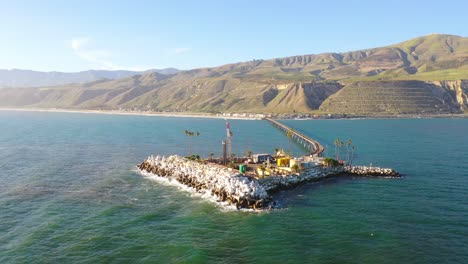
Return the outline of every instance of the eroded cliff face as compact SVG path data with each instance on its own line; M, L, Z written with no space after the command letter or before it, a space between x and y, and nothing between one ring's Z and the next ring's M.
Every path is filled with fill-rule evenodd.
M366 81L342 83L335 81L306 82L265 80L258 82L247 79L237 78L195 79L178 81L176 86L166 78L155 74L131 77L127 79L81 85L70 85L66 87L30 88L0 88L0 107L23 107L46 108L125 110L148 111L233 112L282 113L306 113L317 109L326 113L357 114L371 115L376 114L449 114L468 113L468 80L438 81L399 80L393 81Z
M287 84L277 85L267 91L268 101L264 101L265 108L262 110L268 112L307 112L318 109L321 104L325 100L331 95L339 91L343 86L336 82L324 83L326 82L295 82Z
M444 89L448 90L448 92L452 95L455 100L460 106L460 110L466 112L468 112L468 80L456 80L452 81L437 81L429 82Z
M357 114L436 114L458 113L466 111L467 106L466 87L467 81L454 81L434 82L412 81L399 80L397 81L386 81L358 82L349 84L335 94L326 99L320 107L320 110L332 113Z

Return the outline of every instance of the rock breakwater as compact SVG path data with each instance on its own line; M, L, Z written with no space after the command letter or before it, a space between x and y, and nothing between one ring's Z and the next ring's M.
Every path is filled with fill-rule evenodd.
M324 180L329 178L336 177L342 175L344 171L342 167L330 168L321 168L317 167L305 170L300 173L281 176L280 175L259 179L260 183L270 195L279 191L284 190L291 189L300 185L311 182L316 182Z
M354 175L363 176L372 176L391 177L401 177L401 176L398 172L393 169L387 168L374 167L360 166L354 166L350 167L344 167L344 172Z
M396 177L400 177L399 173L392 169L376 167L355 166L351 167L332 167L324 168L320 166L312 167L304 170L300 173L292 173L288 175L273 175L259 179L245 176L236 170L210 163L204 163L190 160L176 155L166 157L164 156L150 156L140 164L136 166L143 172L170 180L191 188L198 193L208 193L220 202L234 206L238 209L250 209L259 210L271 208L275 205L272 198L273 194L282 190L287 190L309 182L317 182L330 178L344 175L353 176Z
M247 177L234 170L212 164L205 164L194 161L175 155L167 157L161 156L151 156L137 166L140 170L178 182L192 188L200 193L210 192L214 196L220 201L238 207L236 208L264 209L270 206L271 198L256 179Z

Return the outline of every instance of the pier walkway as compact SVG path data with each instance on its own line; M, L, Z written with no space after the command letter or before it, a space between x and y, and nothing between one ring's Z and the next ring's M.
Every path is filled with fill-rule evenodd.
M268 121L273 124L272 125L276 127L282 131L287 134L290 132L292 132L291 138L306 149L311 155L320 156L321 156L324 151L324 147L317 141L312 139L297 131L296 131L281 123L276 120L270 118L266 118L264 119Z

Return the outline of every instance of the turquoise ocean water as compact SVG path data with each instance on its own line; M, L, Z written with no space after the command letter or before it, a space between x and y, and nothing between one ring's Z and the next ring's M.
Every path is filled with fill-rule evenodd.
M307 121L285 120L287 124L329 146L329 154L333 152L333 139L352 139L357 148L356 163L392 167L405 175L404 179L340 179L303 186L276 196L283 209L265 213L227 211L208 201L143 177L135 171L135 165L151 154L186 154L189 150L205 156L212 152L219 155L224 134L224 119L180 118L86 114L0 111L0 263L277 263L468 263L468 119L338 120L311 120ZM239 156L249 149L255 152L271 152L274 147L289 148L287 138L265 121L231 120L235 153ZM199 131L201 135L190 140L182 133L185 129ZM294 145L293 153L301 154L301 149Z

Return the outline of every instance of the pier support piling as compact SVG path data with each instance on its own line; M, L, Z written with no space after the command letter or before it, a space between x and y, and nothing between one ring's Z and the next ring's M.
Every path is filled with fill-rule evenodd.
M273 126L277 128L281 131L287 134L291 131L292 133L291 138L305 149L310 155L314 155L321 156L324 151L324 149L322 145L317 141L312 139L297 131L296 131L281 123L276 120L269 118L265 118L265 120L269 121Z

